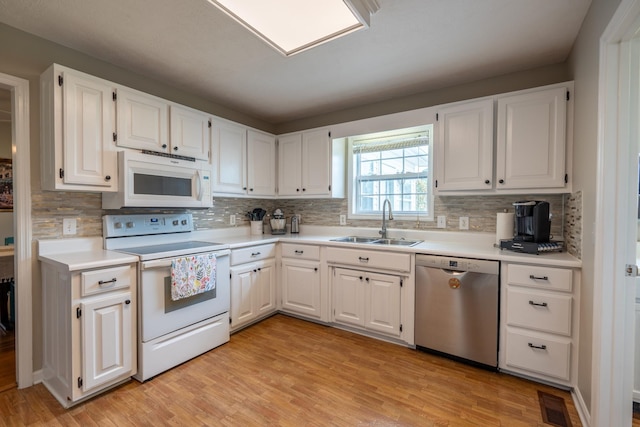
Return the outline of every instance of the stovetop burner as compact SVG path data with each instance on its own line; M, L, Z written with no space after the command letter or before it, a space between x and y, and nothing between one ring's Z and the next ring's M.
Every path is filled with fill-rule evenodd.
M125 248L118 249L121 252L137 255L147 255L154 254L161 255L165 253L173 253L179 251L185 251L189 253L193 253L218 249L226 245L221 243L194 241L184 241L180 242L176 242L153 245L149 245Z

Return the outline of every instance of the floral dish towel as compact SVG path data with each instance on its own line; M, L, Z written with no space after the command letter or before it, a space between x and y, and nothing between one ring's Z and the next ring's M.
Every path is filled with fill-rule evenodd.
M215 254L209 253L208 254L196 255L178 258L172 260L171 271L171 292L172 300L177 300L215 289L216 267L216 258Z

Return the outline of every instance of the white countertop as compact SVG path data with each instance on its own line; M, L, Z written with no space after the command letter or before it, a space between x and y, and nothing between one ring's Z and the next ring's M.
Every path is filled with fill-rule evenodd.
M250 227L232 227L223 229L195 231L190 235L191 239L226 244L232 249L253 246L260 244L281 242L309 244L319 244L379 251L387 251L439 255L564 267L581 268L581 261L565 252L557 252L534 255L502 250L494 247L495 235L491 233L455 232L389 229L387 234L392 238L402 238L424 240L414 247L378 245L355 243L333 242L333 238L356 235L361 236L380 237L377 233L378 229L368 228L309 226L303 225L299 234L270 235L272 234L250 235ZM38 259L43 262L53 263L70 271L76 271L138 261L136 256L104 250L102 238L93 238L59 239L39 240Z

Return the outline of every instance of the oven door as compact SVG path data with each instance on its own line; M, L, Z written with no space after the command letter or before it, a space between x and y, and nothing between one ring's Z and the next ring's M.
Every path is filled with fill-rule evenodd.
M216 255L216 286L213 290L175 301L171 297L171 258L140 262L140 274L138 286L139 294L140 337L142 342L147 342L169 333L229 311L230 303L229 250L212 252Z

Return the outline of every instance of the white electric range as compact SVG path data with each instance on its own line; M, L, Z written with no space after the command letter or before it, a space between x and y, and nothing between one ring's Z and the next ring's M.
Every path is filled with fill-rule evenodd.
M191 213L177 214L107 215L103 217L103 228L104 248L138 256L138 373L134 377L141 382L229 341L229 311L230 307L229 248L224 244L192 240L193 220ZM171 296L171 267L173 259L192 255L210 253L215 254L215 286L212 290L174 301Z

